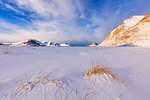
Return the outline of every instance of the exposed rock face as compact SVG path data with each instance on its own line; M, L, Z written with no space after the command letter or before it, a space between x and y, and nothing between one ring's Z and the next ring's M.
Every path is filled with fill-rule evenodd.
M122 24L111 32L110 33L107 37L99 46L121 46L126 45L143 46L150 46L150 13L149 13L145 16L135 16L131 17L128 19L124 20Z
M0 46L4 45L2 44L4 43L0 43Z
M90 46L95 46L99 45L95 42L94 42L89 45Z

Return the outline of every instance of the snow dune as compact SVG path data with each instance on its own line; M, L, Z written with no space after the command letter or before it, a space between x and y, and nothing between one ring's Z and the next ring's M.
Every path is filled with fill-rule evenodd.
M4 47L0 47L0 100L66 100L113 100L149 100L150 80L149 76L150 76L149 68L150 63L149 58L150 60L150 48L138 47L64 47ZM127 86L124 86L114 79L107 76L102 77L100 76L92 76L93 82L85 75L92 66L93 63L94 67L97 64L108 66L112 72L116 74L123 79L128 82ZM9 53L3 53L7 51Z

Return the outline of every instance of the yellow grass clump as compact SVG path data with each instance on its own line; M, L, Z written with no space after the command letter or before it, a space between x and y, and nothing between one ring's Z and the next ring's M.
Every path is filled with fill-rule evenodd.
M9 52L8 51L4 51L3 54L9 54Z
M8 49L8 48L2 53L5 54L9 54Z
M89 78L94 75L101 76L103 76L103 79L106 75L107 76L111 79L114 79L123 85L126 86L124 82L128 82L124 80L118 76L118 75L111 71L109 67L103 65L99 65L93 66L92 64L92 68L88 70L88 72L86 74L87 77Z

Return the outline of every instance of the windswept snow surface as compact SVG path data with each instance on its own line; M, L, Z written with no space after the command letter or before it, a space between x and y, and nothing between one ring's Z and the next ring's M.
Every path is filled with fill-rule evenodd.
M150 100L149 90L150 92L150 77L149 79L150 73L150 48L138 47L65 47L67 48L61 47L0 47L0 100L61 100L80 100L84 99L89 100ZM96 63L106 65L111 69L111 71L115 73L120 77L129 83L125 86L114 80L105 76L106 77L101 77L95 76L93 82L85 76L86 72L93 66L91 65ZM50 80L51 78L51 83L44 85L36 80L35 81L37 75L42 75L43 72L46 73L52 72L50 71L54 71L48 76ZM63 84L58 88L52 81L56 81L56 79L61 81ZM27 80L29 81L29 85L25 86ZM17 89L20 89L20 92L17 93L16 94ZM25 92L21 92L24 88ZM21 91L20 86L23 86Z

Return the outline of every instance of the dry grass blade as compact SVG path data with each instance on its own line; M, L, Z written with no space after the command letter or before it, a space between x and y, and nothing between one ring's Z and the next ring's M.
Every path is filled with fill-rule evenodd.
M96 90L95 92L91 92L86 94L82 100L86 100L87 96L91 95L92 94L96 93Z
M32 86L32 82L29 82L27 75L26 78L26 83L22 85L18 88L17 89L14 94L12 98L12 100L14 100L18 97L23 93L26 92L27 94L27 90L31 91Z
M70 78L63 77L59 79L51 79L46 83L45 84L45 85L54 84L55 84L55 85L57 88L55 94L55 96L58 92L58 91L62 89L62 90L64 94L65 100L67 99L67 94L66 93L65 86L69 87L69 85L66 81L62 81L65 79L69 79Z
M90 91L92 87L93 83L91 83L89 88L88 89L87 93L85 95L82 100L86 100L86 98L90 95L94 93L96 93L96 91L94 92L90 92Z

